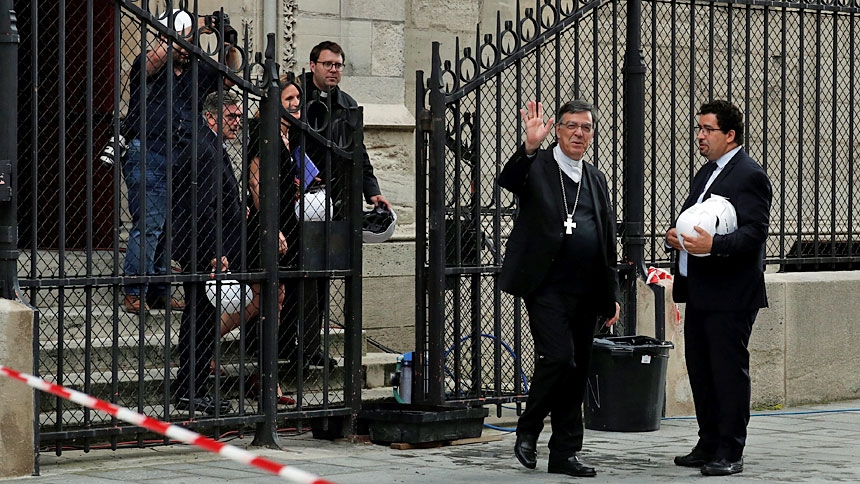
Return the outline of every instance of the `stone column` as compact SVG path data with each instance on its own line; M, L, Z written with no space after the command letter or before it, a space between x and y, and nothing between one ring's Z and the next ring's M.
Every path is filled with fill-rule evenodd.
M4 377L0 377L0 433L0 478L27 476L32 475L34 468L34 406L33 391L24 384ZM30 373L33 367L33 311L22 303L6 299L0 299L0 364L15 370Z
M665 310L664 321L665 335L664 340L672 342L675 347L669 351L669 358L667 366L665 412L665 416L694 415L695 413L686 367L683 327L677 316L683 309L676 306L672 298L672 282L667 280L661 280L658 284L665 288L664 300ZM637 278L637 334L655 337L656 333L655 328L655 294L647 284Z

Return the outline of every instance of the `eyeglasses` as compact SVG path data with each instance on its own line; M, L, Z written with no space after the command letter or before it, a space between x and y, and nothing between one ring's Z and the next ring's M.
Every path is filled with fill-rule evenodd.
M241 115L239 114L226 114L225 116L224 114L224 119L228 122L234 123L238 121L241 121Z
M323 61L325 62L316 62L321 65L322 65L325 70L332 70L332 69L338 72L341 72L344 68L345 65L342 63L338 63L327 61Z
M592 132L593 126L590 124L580 124L573 122L566 123L560 123L559 126L571 131L576 131L577 129L581 129L583 134L588 134Z
M694 126L693 129L695 134L698 135L701 131L706 136L710 136L712 132L717 131L722 131L720 130L722 129L718 128L703 126Z

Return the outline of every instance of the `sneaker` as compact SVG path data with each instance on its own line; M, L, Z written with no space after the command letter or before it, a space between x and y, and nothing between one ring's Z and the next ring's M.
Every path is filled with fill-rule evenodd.
M216 406L213 398L209 394L202 397L197 397L193 399L195 411L205 413L211 415L215 415ZM175 408L181 410L190 410L192 399L185 397L179 398L175 404ZM223 400L220 403L220 410L222 414L231 412L232 409L229 401Z
M134 295L126 295L124 299L124 309L127 313L136 314L140 314L142 308L141 301L139 297ZM149 310L149 306L143 303L143 310L145 311Z

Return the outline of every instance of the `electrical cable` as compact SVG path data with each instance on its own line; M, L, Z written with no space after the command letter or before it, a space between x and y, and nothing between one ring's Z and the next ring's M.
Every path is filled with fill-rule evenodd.
M394 397L397 403L402 404L406 404L406 403L401 396L398 390L399 387L395 386L393 387L392 388Z
M772 417L793 416L797 416L819 414L833 414L853 412L860 412L860 408L850 408L846 409L822 410L794 411L770 413L757 413L751 414L751 417ZM483 426L486 428L499 431L512 433L516 431L516 428L507 428L484 423ZM695 416L682 416L678 417L663 417L660 419L664 421L679 420L692 420L696 418ZM510 409L511 408L510 407L502 407Z
M855 412L860 412L860 408L851 408L847 409L821 410L797 411L778 412L768 413L751 413L750 417L771 417L794 416L820 414L842 413ZM691 420L697 418L694 416L681 416L677 417L663 417L662 420Z
M497 340L508 352L516 362L518 358L516 354L513 350L507 343L493 335L485 333L481 333L480 336L496 341ZM483 426L490 429L506 432L515 432L517 428L510 428L500 427L485 423ZM524 371L520 370L524 393L528 393L529 386L527 377ZM472 337L472 335L466 335L460 339L459 343L462 343ZM452 345L444 354L445 361L454 347ZM445 365L444 370L453 380L454 376Z
M500 344L504 347L516 362L518 357L511 347L507 343L493 335L485 333L481 333L479 336L493 340L498 340ZM523 389L524 393L528 393L528 380L524 371L520 368L521 377L523 384ZM455 347L457 345L449 347L444 353L443 357L446 361L448 356ZM473 337L471 335L466 335L459 340L459 344ZM450 377L455 378L450 371L445 365L444 370Z
M395 353L401 353L381 343L375 339L369 336L365 336L366 341L372 345L386 353L395 354ZM345 329L343 325L337 322L331 321L329 326L340 329Z
M483 333L479 336L493 340L498 340L500 344L504 347L514 360L516 362L518 358L515 352L507 343L493 335L485 333ZM529 388L527 376L522 369L520 371L523 384L523 390L526 394ZM396 386L393 390L395 399L399 403L405 403L399 393ZM447 375L453 379L456 379L447 366L443 366L443 370ZM446 360L449 355L456 345L448 348L442 357ZM472 337L472 335L466 335L459 340L460 344ZM367 341L371 341L369 337Z
M394 354L399 352L391 348L384 345L373 338L369 336L365 336L366 341L370 344L381 350L386 353Z

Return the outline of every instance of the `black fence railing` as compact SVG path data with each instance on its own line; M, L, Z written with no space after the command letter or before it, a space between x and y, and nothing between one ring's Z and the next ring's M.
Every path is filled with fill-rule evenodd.
M363 142L362 109L346 110L334 118L329 100L312 97L300 77L279 73L272 44L265 55L249 51L248 32L236 32L224 12L188 12L187 2L145 2L105 0L47 2L15 0L18 32L18 197L20 297L37 309L36 357L33 371L41 377L158 418L216 435L229 431L254 434L257 445L275 445L284 420L302 420L327 427L342 425L349 433L361 399L361 185L360 147ZM169 441L57 398L37 396L38 449L60 453L63 449L155 445ZM291 101L282 103L282 93L293 89Z
M744 147L766 168L775 188L766 262L784 271L857 269L860 264L856 154L859 147L856 130L860 5L856 1L795 3L783 2L607 1L582 2L539 0L517 8L517 18L497 23L490 33L478 32L472 45L454 44L453 59L443 61L436 43L429 78L419 71L417 82L417 226L430 228L417 234L416 353L427 362L415 364L417 391L430 401L503 402L524 400L533 353L522 302L500 291L495 282L517 207L515 198L495 185L500 168L521 142L523 130L518 110L534 98L552 111L571 98L585 98L597 106L599 121L588 159L606 173L618 220L622 281L626 300L616 332L635 333L635 281L648 265L666 267L671 263L663 246L664 234L677 217L695 170L701 164L692 130L698 106L714 98L730 99L744 110L749 138Z

